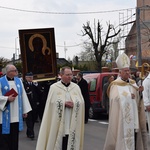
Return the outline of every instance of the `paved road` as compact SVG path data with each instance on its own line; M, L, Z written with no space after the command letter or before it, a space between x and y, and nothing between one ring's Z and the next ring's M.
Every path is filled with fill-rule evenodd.
M84 146L84 150L103 150L103 147L105 140L108 124L107 119L101 119L101 118L98 120L90 120L88 124L85 125L85 131ZM20 132L19 149L20 150L35 150L38 134L39 129L40 127L40 123L36 123L35 126L35 138L36 139L32 140L28 138L27 138L25 133L26 131L26 125L22 132ZM149 135L148 144L150 148L150 137Z
M104 143L105 138L107 129L107 124L102 124L98 122L100 121L94 120L90 120L88 124L85 125L85 131L84 146L84 150L102 150ZM36 123L35 126L35 138L36 139L32 140L26 137L26 125L24 125L24 130L20 132L19 138L20 136L19 145L19 150L35 150L38 134L39 129L40 127L40 123Z

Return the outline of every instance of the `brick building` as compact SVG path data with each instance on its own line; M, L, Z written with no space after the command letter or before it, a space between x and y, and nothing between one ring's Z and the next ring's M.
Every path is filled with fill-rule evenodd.
M141 45L142 63L144 62L148 62L150 65L150 0L137 0L137 7L139 11L139 17L140 35L141 40L140 45ZM126 39L125 44L125 52L128 56L133 55L138 56L137 51L138 47L137 46L137 32L136 19Z

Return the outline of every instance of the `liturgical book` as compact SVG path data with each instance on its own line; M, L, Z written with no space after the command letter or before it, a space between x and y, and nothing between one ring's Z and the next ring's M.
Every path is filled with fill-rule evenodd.
M18 94L13 88L12 89L8 91L5 95L6 96L12 95L13 93L13 97L16 97Z

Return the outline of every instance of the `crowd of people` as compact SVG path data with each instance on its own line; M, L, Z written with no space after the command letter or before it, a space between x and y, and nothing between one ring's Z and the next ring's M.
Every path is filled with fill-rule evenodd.
M63 67L60 72L60 81L47 82L49 81L38 83L33 81L33 73L31 72L27 73L24 80L18 77L17 67L9 63L6 67L6 74L0 78L0 150L18 150L19 131L23 130L23 121L25 121L27 127L26 134L27 138L34 139L35 134L34 127L35 123L39 121L41 122L36 148L36 150L50 150L48 149L68 150L72 149L77 150L83 150L84 132L84 124L88 123L90 103L90 99L87 81L83 78L83 74L81 72L77 73L76 78L73 78L73 73L70 67ZM119 71L117 79L112 76L108 76L108 82L103 85L103 94L102 107L106 109L109 116L109 125L104 146L104 150L147 150L147 134L150 128L150 81L150 75L148 72L144 80L141 80L139 71L137 72L133 78L130 73L130 60L124 52L123 54L119 55L116 61Z

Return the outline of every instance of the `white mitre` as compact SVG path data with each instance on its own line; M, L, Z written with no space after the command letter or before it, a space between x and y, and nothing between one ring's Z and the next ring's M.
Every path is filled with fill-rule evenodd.
M117 57L116 62L117 66L119 69L128 68L130 67L130 60L128 56L124 53L121 54Z

